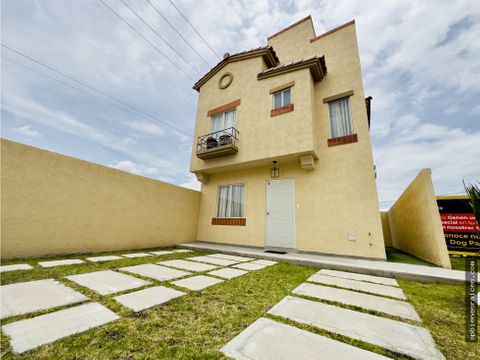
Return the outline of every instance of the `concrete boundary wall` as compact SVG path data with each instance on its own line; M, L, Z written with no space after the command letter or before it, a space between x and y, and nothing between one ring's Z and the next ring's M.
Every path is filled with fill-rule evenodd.
M451 265L444 237L440 216L437 205L431 177L431 169L422 169L417 176L402 194L388 212L388 220L390 229L391 243L393 247L404 251L422 259L442 267L450 269Z
M165 246L196 240L201 192L187 189L33 147L2 139L1 144L1 259L37 257L63 254L135 249Z

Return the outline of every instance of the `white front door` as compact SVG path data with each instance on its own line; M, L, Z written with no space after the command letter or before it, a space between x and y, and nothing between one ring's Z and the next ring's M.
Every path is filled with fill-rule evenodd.
M294 194L294 183L293 179L283 179L281 180L271 180L266 182L266 243L267 247L291 248L295 248L295 217Z

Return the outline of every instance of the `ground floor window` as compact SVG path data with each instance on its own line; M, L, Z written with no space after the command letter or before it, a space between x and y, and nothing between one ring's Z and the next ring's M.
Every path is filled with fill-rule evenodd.
M222 185L218 187L217 208L217 218L240 217L244 217L244 202L243 198L244 188L244 184L235 184L233 185Z

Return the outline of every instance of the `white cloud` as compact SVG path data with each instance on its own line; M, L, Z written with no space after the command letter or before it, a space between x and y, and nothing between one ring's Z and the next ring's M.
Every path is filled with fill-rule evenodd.
M187 188L194 190L200 191L201 189L201 183L197 180L195 175L190 173L188 177L189 177L188 181L185 182L180 184L179 186Z
M128 160L122 160L115 163L117 164L112 164L111 167L124 171L140 175L151 176L158 175L160 174L160 170L154 167L147 166L138 164Z
M480 105L476 105L475 108L474 106L470 112L470 114L475 115L480 115Z
M18 133L27 137L33 138L37 138L41 136L41 134L40 132L33 129L31 125L25 125L14 129L14 131Z
M127 125L133 129L149 135L160 136L158 137L164 136L165 132L161 127L157 125L150 122L142 121L129 121L131 122L127 122Z
M457 190L462 179L479 177L477 165L479 136L478 121L473 117L480 114L480 105L463 103L466 98L477 99L480 94L480 41L480 8L469 1L440 2L427 0L420 2L402 0L383 2L372 0L303 0L284 2L261 0L220 1L216 0L176 0L176 4L219 54L245 50L265 44L267 36L311 13L318 34L356 18L359 47L366 95L373 95L371 131L379 177L378 181L381 202L395 199L422 167L432 167L436 187L440 190ZM2 8L2 34L9 42L99 89L187 132L193 132L197 97L190 81L97 1L78 2L17 0ZM6 62L2 62L2 106L6 111L2 121L12 128L22 127L24 118L35 124L30 130L44 135L36 139L51 147L58 146L54 134L67 143L77 143L79 154L85 147L100 148L109 155L103 162L134 172L198 189L199 184L188 171L192 139L164 126L137 118L132 122L132 113L74 92ZM206 65L145 2L128 1L131 5L173 44L196 67L206 72ZM219 61L167 1L154 0L155 4L194 45L212 66ZM108 2L168 55L177 60L174 54L119 2ZM7 51L6 55L32 64Z

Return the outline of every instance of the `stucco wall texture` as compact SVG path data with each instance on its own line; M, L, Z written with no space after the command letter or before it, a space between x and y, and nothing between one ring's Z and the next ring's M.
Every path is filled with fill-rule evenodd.
M411 254L419 258L430 262L442 267L450 269L451 265L445 241L441 222L431 178L431 169L422 169L418 175L402 194L388 212L388 216L391 235L392 246Z
M388 215L388 211L383 211L379 214L381 215L382 227L383 234L384 238L385 247L392 247L392 244L390 227Z
M202 197L197 240L264 247L265 243L266 215L266 181L270 179L269 168L276 159L280 168L280 179L294 179L296 250L380 259L385 259L384 243L374 174L372 153L355 27L353 23L327 36L311 42L315 35L310 19L269 40L282 64L314 55L324 55L328 71L326 77L315 83L309 69L301 69L260 80L256 76L265 68L260 57L229 63L200 88L195 137L211 132L211 119L207 116L208 110L237 99L242 100L237 109L236 127L239 131L238 154L205 160L197 159L195 146L192 152L191 171L207 174L210 180L202 185ZM323 99L353 90L350 102L354 132L358 135L358 143L329 147L326 140L331 137L328 106ZM215 216L218 185L243 183L245 187L244 199L246 226L211 225ZM270 118L272 106L270 89L295 81L291 91L294 111ZM310 153L316 158L314 170L301 169L299 158ZM226 89L219 89L218 80L226 71L233 74L232 84Z
M1 259L48 256L53 255L157 247L196 240L200 196L199 192L161 182L10 141L2 139L1 144Z

